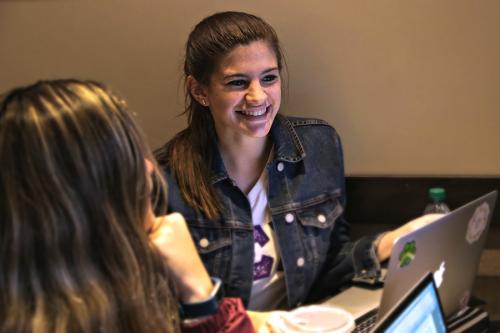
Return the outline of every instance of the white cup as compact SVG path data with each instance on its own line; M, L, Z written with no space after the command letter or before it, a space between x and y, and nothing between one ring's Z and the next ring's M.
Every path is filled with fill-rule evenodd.
M301 307L289 312L285 313L281 315L281 319L278 326L281 333L296 333L300 332L305 333L347 333L352 331L355 327L354 319L352 315L344 310L339 308L328 306L313 305L309 306Z

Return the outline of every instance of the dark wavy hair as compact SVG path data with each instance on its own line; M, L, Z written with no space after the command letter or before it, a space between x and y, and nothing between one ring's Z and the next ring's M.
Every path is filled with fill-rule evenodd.
M73 80L41 81L28 87L15 89L0 99L0 291L0 332L121 332L175 332L179 330L178 312L168 273L159 254L150 242L145 228L146 214L150 213L152 188L145 165L145 159L153 160L152 155L125 104L99 83ZM165 190L165 184L160 175L155 174L153 198Z
M213 149L210 138L213 134L214 129L213 118L207 107L200 104L191 94L186 84L185 97L185 111L188 121L188 127L177 135L163 147L155 152L156 157L161 165L167 166L178 183L182 197L191 206L213 220L219 216L219 204L210 179L210 169ZM190 75L203 85L208 85L211 77L221 59L238 46L247 45L256 41L264 41L275 53L279 71L283 68L284 58L276 32L270 25L261 18L248 13L228 11L217 13L205 18L194 27L187 40L184 65L184 73L185 81Z

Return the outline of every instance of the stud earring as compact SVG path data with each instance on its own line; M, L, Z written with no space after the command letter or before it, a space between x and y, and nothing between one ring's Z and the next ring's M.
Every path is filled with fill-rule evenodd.
M206 106L206 102L205 99L201 99L201 104L204 106Z

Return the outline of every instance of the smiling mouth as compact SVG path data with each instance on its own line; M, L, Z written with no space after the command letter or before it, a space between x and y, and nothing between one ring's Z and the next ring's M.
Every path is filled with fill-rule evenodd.
M251 117L258 117L262 116L271 111L272 108L271 105L268 106L264 108L260 108L255 110L244 110L236 111L238 114Z

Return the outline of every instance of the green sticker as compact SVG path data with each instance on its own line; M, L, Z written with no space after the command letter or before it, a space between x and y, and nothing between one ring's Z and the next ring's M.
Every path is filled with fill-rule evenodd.
M416 242L414 241L410 241L412 242L407 242L404 247L399 256L400 268L404 267L410 264L416 256Z

